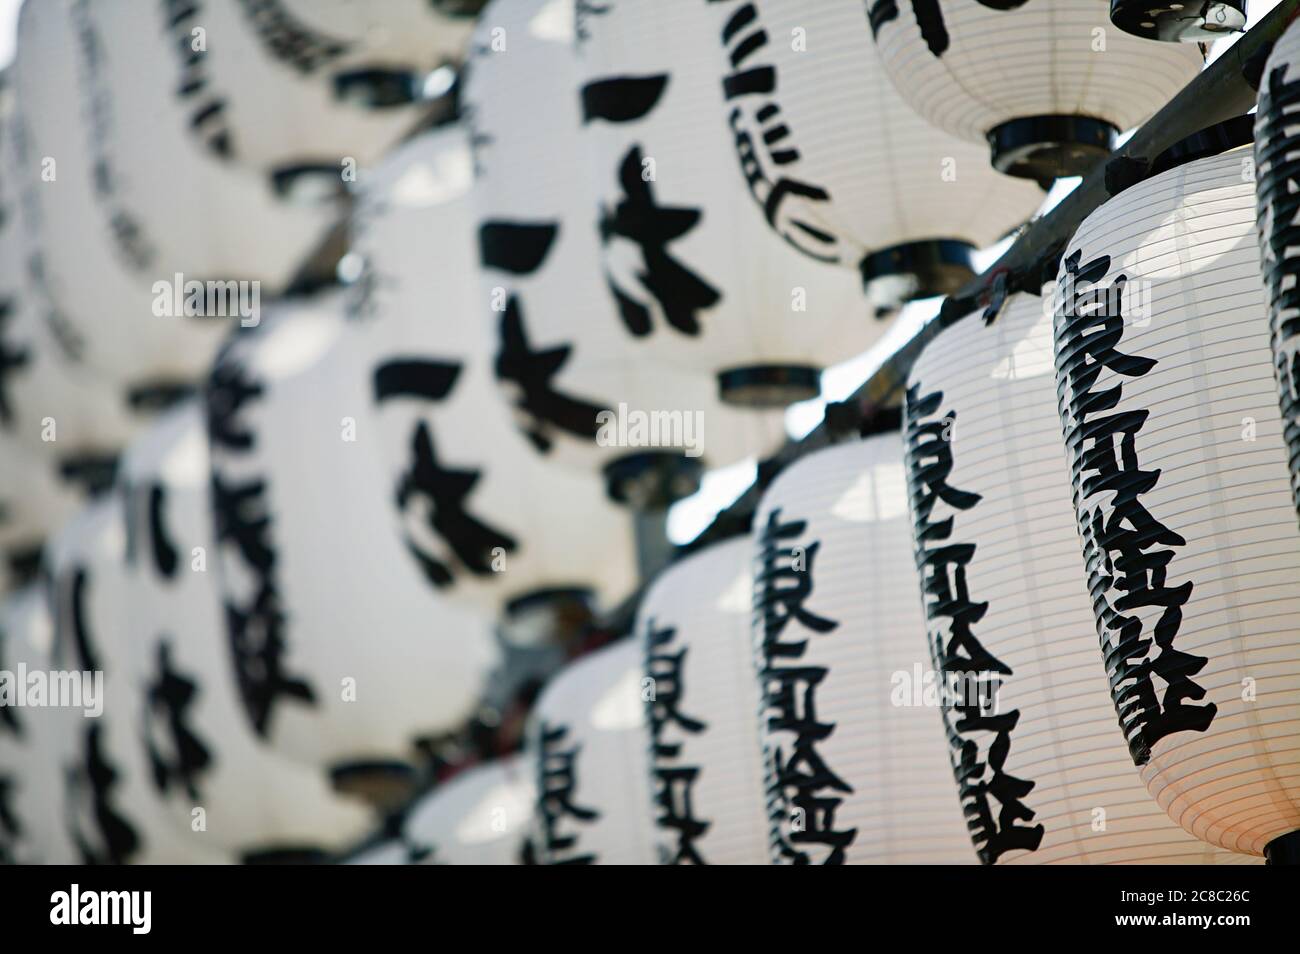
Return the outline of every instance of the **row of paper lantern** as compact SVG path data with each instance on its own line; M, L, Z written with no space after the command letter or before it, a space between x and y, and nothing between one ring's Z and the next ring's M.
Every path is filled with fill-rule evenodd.
M747 538L712 545L669 568L643 597L634 637L564 671L539 701L528 740L538 787L531 838L546 863L876 863L1237 863L1293 861L1300 824L1300 666L1295 657L1300 598L1298 405L1291 166L1297 131L1289 122L1300 30L1280 40L1264 72L1255 146L1189 162L1129 188L1089 215L1066 248L1057 282L1007 300L989 325L970 317L939 332L910 371L901 430L813 453L786 469L766 492Z
M469 231L480 252L481 291L463 304L493 324L491 389L466 376L436 411L506 398L533 453L587 470L642 456L599 440L601 410L705 412L710 423L705 454L712 465L770 450L782 434L776 415L722 408L712 393L721 379L731 397L754 401L815 394L817 369L860 351L880 333L847 276L803 258L761 228L764 215L790 243L817 258L859 265L909 296L949 289L970 272L954 265L957 246L985 245L1031 214L1038 191L985 169L976 149L917 117L877 69L866 17L846 3L800 18L783 4L676 4L648 19L630 3L579 8L567 0L525 0L488 5L474 35L464 99L477 173ZM270 294L282 289L335 216L270 196L252 172L289 164L312 169L356 141L361 162L376 154L411 122L408 107L384 113L394 125L363 133L303 78L380 56L359 37L424 34L408 23L358 24L330 4L286 8L286 22L245 21L218 3L181 56L196 76L173 101L162 93L177 63L150 46L160 33L132 20L148 14L70 1L29 7L21 23L14 139L34 244L11 259L24 259L18 345L40 365L16 377L13 432L34 441L49 420L62 425L58 456L107 455L138 427L116 393L52 404L42 371L98 367L142 403L175 392L205 365L217 344L219 321L144 319L145 287L122 270L249 277ZM1080 103L1004 102L1003 114L1089 113L1123 127L1145 116L1196 70L1185 49L1154 46L1148 54L1167 66L1165 79L1123 99L1094 74ZM140 116L183 115L189 98L211 95L224 102L235 140L253 145L195 158L192 137L138 159ZM416 247L368 252L366 232L373 219L380 244L389 200L378 187L377 211L356 215L361 308L412 306L395 272L415 266ZM428 367L397 364L385 402L407 411L430 406ZM293 56L315 56L266 98L249 77L278 74L276 31L293 30ZM763 60L718 84L716 35ZM749 73L782 77L779 100L743 95ZM840 76L852 94L851 109L830 112L820 84ZM80 101L106 118L85 130L53 119ZM268 103L303 119L312 134L259 119ZM750 106L755 120L806 136L791 143L743 127ZM46 157L75 166L54 182L36 182ZM101 208L107 234L84 229L81 209ZM1018 35L1043 45L1055 34L1035 20ZM221 58L235 49L269 52L253 66ZM61 60L69 65L48 82L34 64ZM387 216L392 244L408 243L395 212ZM209 178L170 188L174 168ZM1110 50L1105 64L1122 73L1133 57ZM105 167L113 187L106 196L89 173ZM181 196L200 196L211 208L169 206ZM751 40L796 33L790 45ZM770 162L795 177L771 181ZM258 31L257 40L235 41L239 29ZM382 55L410 56L400 42ZM104 301L123 310L104 318Z
M396 646L408 646L404 640L418 614L405 611L429 595L414 581L395 587L392 576L411 578L415 567L444 595L466 594L474 603L481 588L490 607L499 607L507 595L543 588L579 585L616 594L631 581L628 563L601 558L600 550L627 533L612 509L608 521L592 520L592 501L602 499L598 487L575 484L571 495L552 484L559 472L535 466L536 483L525 480L516 470L504 472L517 483L502 480L503 468L516 466L517 457L504 463L499 457L482 466L483 438L496 419L487 414L482 419L449 413L458 398L476 411L497 406L490 400L492 377L512 379L501 371L503 359L487 360L492 345L474 341L475 332L465 331L465 351L454 350L446 329L474 324L457 318L481 309L451 305L439 324L420 322L420 311L396 297L385 322L385 293L414 294L426 300L443 300L450 277L475 273L470 237L477 224L486 262L489 250L505 258L492 258L492 268L503 272L501 284L515 301L513 314L508 307L500 319L503 347L506 332L522 340L522 351L530 351L522 318L547 301L543 277L552 278L551 296L584 287L561 272L515 276L519 261L508 245L521 234L498 215L533 208L523 197L494 207L498 193L484 186L460 204L468 209L459 220L451 206L465 195L466 182L457 194L457 179L448 167L464 162L465 144L457 133L426 136L409 147L415 169L410 176L395 174L403 165L395 158L391 166L393 187L371 216L362 215L358 246L370 268L356 290L356 313L362 320L360 330L339 329L337 300L302 309L314 313L300 316L291 310L229 348L213 370L207 396L214 485L226 494L218 506L218 536L212 545L222 568L221 581L225 628L239 654L241 635L247 638L248 657L237 670L237 687L257 730L278 749L314 764L343 765L387 759L409 742L409 724L353 734L343 727L353 714L330 714L330 692L311 689L312 680L302 677L305 670L318 665L317 684L334 690L338 672L361 673L360 684L366 685L365 670L352 651L344 668L329 656L338 641L317 636L315 626L325 626L340 638L356 631L346 620L362 618L362 609L348 602L344 582L369 593L406 594L413 604L394 598L377 623L373 614L365 617L365 632L381 632ZM398 478L397 502L403 518L403 537L415 560L408 560L392 542L375 542L373 550L358 546L347 526L322 526L321 515L336 510L340 519L362 529L382 524L386 516L381 502L388 494L381 470L358 459L367 455L339 434L350 418L362 442L371 433L367 425L364 384L372 377L374 399L384 408L376 425L381 432L398 436L385 439L384 455ZM482 141L482 182L490 182L494 160L507 167L504 151L498 161L492 144L505 141L507 128L519 119L501 118L502 127L489 124L492 72L485 58L491 51L491 20L485 17L479 55L472 78L485 91L472 117L476 141ZM440 263L438 270L424 269L410 254L417 245L403 234L394 207L408 203L445 227L450 238L427 258ZM562 447L570 435L526 400L537 397L537 379L521 374L513 380L525 400L520 402L530 443ZM555 50L565 49L565 5L534 5L525 35L549 40ZM102 545L112 564L114 545L101 539L116 518L103 517L79 522L69 530L74 550L98 553ZM629 367L629 354L612 347L593 346L590 360L574 361L588 382ZM769 363L774 356L789 360L781 344L764 352L774 339L756 334L750 350L739 354L734 338L716 353L730 360L741 357ZM335 393L334 383L345 378L354 389L340 388L332 416L320 406L315 429L303 427L303 409ZM629 195L608 200L610 234L619 235L618 210L625 201L633 211L642 198L654 204L654 195ZM571 500L584 534L559 535L555 529L565 500ZM70 29L85 31L96 15L88 6L75 4L68 7ZM371 517L353 508L351 497L341 506L340 493L370 487ZM475 497L493 519L476 518L457 505L470 488L484 496ZM610 67L599 68L601 50L607 49L594 43L586 48L596 68L582 88L601 84ZM664 354L670 363L685 364L685 371L725 371L712 356L696 366ZM768 437L761 423L742 429L749 450ZM607 154L623 164L636 144L614 141ZM609 117L623 117L623 108L593 93L592 109L612 110ZM571 539L591 542L592 558L574 560ZM311 728L311 710L339 731L323 737L319 727ZM539 309L553 320L567 320L553 298ZM637 271L610 257L610 274L624 277ZM825 342L836 336L811 324L804 329L811 338ZM502 430L506 446L529 447L507 427ZM565 553L564 565L537 556L539 550ZM520 486L531 487L542 506L520 499ZM491 564L501 549L509 569L499 575ZM548 223L549 210L540 209L523 224ZM580 579L554 579L554 566L579 574ZM375 236L374 254L366 255L363 244L370 228ZM436 394L439 378L454 377L445 394ZM462 283L447 300L475 293ZM630 301L624 304L624 322L639 313ZM636 132L635 143L650 141L651 127ZM383 239L385 222L396 225L388 246ZM371 307L378 319L369 330L363 321ZM545 349L553 352L568 347L562 327L558 345ZM585 462L592 457L589 438L578 457ZM483 279L494 293L498 286L487 268ZM622 572L624 582L605 585L607 577ZM494 477L500 489L488 499L485 494ZM653 153L655 158L674 155L666 145ZM535 533L513 533L512 520ZM295 646L308 648L304 659L294 659ZM408 697L405 691L393 693L389 705ZM542 386L541 395L551 403L558 397ZM581 228L553 230L565 236L582 232ZM841 339L836 344L850 352L858 347ZM721 252L727 242L715 239L711 248ZM428 282L422 297L415 287L421 279ZM138 508L144 491L131 490ZM392 674L385 668L375 670L384 681ZM471 633L483 631L482 623L464 628ZM637 92L617 91L635 103ZM381 752L366 749L379 737ZM588 277L600 286L600 275L592 270ZM320 579L330 579L334 587L319 587ZM438 174L428 176L428 163L433 162ZM445 416L437 405L448 397ZM109 619L117 618L110 597ZM563 69L542 73L564 77ZM710 415L727 413L710 405ZM382 625L385 618L395 622L391 629ZM987 190L968 193L982 199ZM614 31L614 39L633 35ZM436 713L421 717L436 723ZM198 512L203 513L208 505L197 503ZM472 653L463 663L475 665ZM482 403L472 402L475 395L482 395ZM378 716L381 724L391 709ZM152 490L142 499L152 501ZM742 235L753 232L737 227ZM245 440L250 434L263 439ZM556 256L564 245L555 245ZM373 665L382 667L382 656Z
M677 0L651 17L628 2L581 8L568 0L491 3L478 19L463 96L479 179L473 203L480 273L499 356L493 375L535 451L585 468L636 455L600 443L595 418L602 409L709 411L711 464L769 448L781 433L772 415L727 416L712 395L720 380L731 399L760 402L813 395L819 368L860 351L881 332L848 276L807 259L859 266L881 305L950 289L969 275L968 250L996 239L1033 213L1038 191L987 169L971 139L1027 116L1084 116L1120 129L1142 119L1196 72L1195 51L1116 37L1102 60L1079 37L1100 14L1082 0L1041 0L1009 12L962 2L948 18L947 84L976 90L985 108L975 126L958 128L912 98L917 84L889 85L896 21L884 22L847 2L807 12L783 2L700 4ZM256 13L231 2L189 5L177 14L60 0L23 11L11 142L25 217L25 244L13 258L21 311L8 335L35 362L16 380L12 432L48 451L47 420L61 426L58 460L104 459L139 427L140 411L185 387L211 358L224 322L156 318L154 276L255 280L269 297L291 286L338 216L337 205L285 198L290 172L331 186L353 160L365 168L419 119L409 93L462 43L467 29L409 1L366 13L346 3L290 4ZM99 398L51 399L49 382L84 368L98 369L111 385ZM1025 46L1022 83L970 82L1007 57L1006 44ZM965 33L983 37L980 17L999 17L1004 43L962 42ZM82 125L60 121L75 108L91 118ZM840 83L842 96L822 96L826 83ZM1129 81L1140 59L1145 83ZM85 228L86 208L103 228Z

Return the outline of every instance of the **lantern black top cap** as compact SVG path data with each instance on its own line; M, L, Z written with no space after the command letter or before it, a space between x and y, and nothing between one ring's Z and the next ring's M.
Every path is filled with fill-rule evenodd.
M1170 42L1190 42L1209 41L1244 30L1247 17L1247 0L1125 0L1111 0L1110 18L1113 24L1125 32L1146 39Z
M1155 175L1192 161L1220 154L1229 150L1252 143L1254 139L1255 115L1245 114L1207 127L1179 141L1161 153L1152 161L1148 175Z
M1085 175L1112 152L1119 131L1113 124L1103 120L1079 115L1041 115L1015 118L990 129L986 137L990 147L992 164L998 171L1015 177L1033 179L1045 186L1057 178Z

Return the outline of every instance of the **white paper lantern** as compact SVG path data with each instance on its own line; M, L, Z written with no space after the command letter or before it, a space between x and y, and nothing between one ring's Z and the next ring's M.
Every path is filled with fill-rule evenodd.
M706 43L707 75L683 88L673 71L662 106L643 123L645 155L656 156L664 195L683 178L699 182L688 195L698 195L701 188L722 191L717 183L694 172L690 158L703 140L710 155L726 155L732 180L737 167L753 198L748 213L738 209L716 223L729 231L750 233L762 218L789 244L813 259L858 268L876 307L893 307L903 300L950 292L972 276L971 247L991 244L1031 216L1043 197L1034 184L1011 182L989 170L982 150L935 129L918 117L894 92L874 51L863 5L849 2L804 3L733 0L696 4L685 0L672 6L691 9L692 27L679 29L669 18L651 26L645 5L618 3L641 18L635 31L623 30L617 53L644 62L640 36L647 32L661 56L676 59L681 43ZM592 49L597 48L605 17L591 14ZM702 240L729 248L736 244L711 237L707 221L700 230ZM689 121L684 109L700 110L707 129ZM752 284L768 300L780 289ZM669 112L675 94L681 101L678 112Z
M1086 218L1066 248L1060 271L1055 336L1058 399L1098 636L1123 735L1151 795L1191 834L1230 850L1258 855L1300 830L1299 666L1295 661L1295 621L1300 613L1300 546L1272 375L1265 298L1257 251L1254 184L1246 174L1252 152L1239 149L1177 167L1120 193Z
M494 614L508 603L543 590L583 590L610 604L629 594L636 581L632 524L627 514L608 500L595 476L556 468L539 456L515 426L494 380L495 345L487 311L478 307L470 199L470 158L464 132L453 129L423 135L397 152L378 170L363 202L362 224L352 249L364 263L351 305L360 322L377 340L371 386L389 475L382 494L396 505L411 564L420 566L428 583L448 599L469 602Z
M170 824L149 780L153 769L135 720L135 690L129 672L125 606L125 537L121 501L111 494L79 512L52 541L46 556L47 584L54 629L53 669L79 673L83 707L59 709L58 718L68 721L60 730L73 734L64 768L65 820L69 837L82 864L155 864L225 863L231 860L200 832L182 832ZM100 715L90 715L86 690L96 672L103 676L93 682Z
M771 858L776 863L913 863L973 864L976 860L953 789L938 712L924 701L920 679L926 652L915 570L911 561L906 482L900 435L888 433L809 454L781 473L764 494L754 521L754 647L760 691L760 733L764 749Z
M1011 175L1042 179L1083 174L1110 152L1117 133L1139 125L1180 91L1199 72L1204 58L1197 46L1149 43L1109 27L1106 7L1095 0L1046 0L1002 5L966 0L905 4L890 0L872 0L868 14L884 66L900 96L935 126L971 142L989 141L994 167ZM762 0L761 5L789 5L791 0Z
M472 767L442 784L412 808L403 827L404 838L411 847L414 859L422 864L487 865L520 864L536 798L535 779L528 763L522 756L511 756Z
M644 674L652 683L655 697L646 703L651 739L651 766L657 853L661 862L673 864L765 864L769 862L767 812L764 796L762 748L754 715L760 702L749 637L753 590L751 541L747 536L709 547L667 568L647 590L638 609L636 629L644 655Z
M171 86L184 105L192 130L214 154L277 171L303 166L329 167L337 175L347 163L370 165L420 121L423 104L419 101L431 71L456 57L468 36L470 23L436 14L425 0L385 0L381 3L360 3L349 0L311 0L253 4L235 0L207 0L142 11L157 20L152 41L171 71Z
M400 779L418 741L456 729L473 711L497 652L490 620L440 600L427 587L390 528L389 485L381 464L381 429L370 411L371 340L346 326L338 292L284 305L254 333L240 336L220 357L209 380L207 403L219 575L237 681L255 731L278 751L340 773L340 778L384 778L376 769L396 770Z
M16 183L23 189L29 270L39 293L53 303L43 317L71 360L131 386L135 399L169 394L190 384L209 361L222 336L234 323L255 323L263 300L284 289L325 236L340 211L335 202L287 202L276 195L270 182L210 158L188 134L183 108L170 97L175 78L153 4L55 0L23 6L19 27L18 56L14 68L18 102ZM331 173L326 187L336 190L341 184Z
M358 837L374 820L364 805L333 793L326 774L283 759L253 735L238 694L216 577L207 439L204 417L198 404L185 403L162 417L128 449L122 463L120 480L127 518L126 621L136 720L149 751L157 795L182 831L191 831L194 808L203 807L209 841L248 859L314 860ZM373 686L358 702L358 707L380 691Z
M642 650L637 640L628 639L604 648L571 664L554 677L540 696L528 724L526 753L530 771L535 772L537 797L531 840L535 860L543 864L656 864L648 743L642 688Z
M31 269L28 225L21 214L19 193L9 176L0 181L0 434L17 438L25 444L76 469L113 457L145 418L143 413L128 406L126 396L98 375L88 375L71 360L52 329L58 326L58 306L46 296ZM17 169L11 112L0 109L0 160Z
M1008 300L991 327L972 314L928 343L909 375L904 421L916 557L926 612L935 688L946 693L941 711L957 788L975 847L984 863L1197 864L1251 859L1211 847L1182 831L1147 794L1114 727L1114 712L1096 650L1091 602L1079 562L1069 475L1056 411L1050 299L1018 294Z
M75 513L83 499L82 489L60 474L54 462L28 448L0 430L0 594L20 582L34 570L45 539Z
M490 5L480 20L464 85L465 114L472 131L477 182L473 193L482 287L472 301L496 333L493 375L514 409L519 427L549 460L586 469L612 465L611 484L653 462L683 469L682 450L714 467L774 451L785 439L782 414L770 410L723 406L709 362L692 369L664 363L651 340L679 333L668 329L648 338L630 332L601 263L597 201L585 170L573 44L573 4L550 0L529 0ZM634 430L644 422L655 425L653 433ZM820 304L817 289L805 289Z
M63 763L71 736L61 730L69 725L48 703L51 671L52 629L44 594L34 585L8 596L0 607L0 668L6 675L0 693L0 863L35 864L71 864L78 860L63 822Z
M1300 196L1293 186L1294 158L1300 150L1300 123L1295 118L1300 97L1300 69L1294 65L1300 57L1300 30L1291 29L1276 43L1263 73L1256 122L1256 188L1261 265L1268 298L1273 360L1295 504L1300 516L1300 303L1297 299L1297 265L1300 261L1300 237L1296 230L1300 205Z

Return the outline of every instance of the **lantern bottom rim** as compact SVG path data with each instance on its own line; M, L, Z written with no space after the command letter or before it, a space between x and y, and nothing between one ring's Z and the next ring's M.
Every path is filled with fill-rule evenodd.
M639 510L663 509L672 503L696 492L699 488L703 470L702 459L687 457L681 451L669 450L633 452L611 461L603 467L607 495L614 501Z
M1057 178L1085 175L1112 152L1119 130L1111 122L1078 115L1041 115L1013 119L990 129L987 134L992 164L997 171L1014 177L1033 179L1046 189Z
M503 608L506 618L516 618L537 610L558 608L567 605L579 606L585 608L590 606L594 598L592 588L575 585L571 586L554 586L535 589L514 597L507 601Z
M1275 838L1265 845L1264 853L1267 865L1300 865L1300 829Z
M797 402L813 399L820 394L820 368L804 365L771 364L736 367L718 372L719 397L723 403L746 408L767 409L783 408Z
M1195 42L1216 40L1229 34L1244 32L1246 20L1246 0L1200 0L1179 5L1175 10L1166 0L1111 0L1110 20L1121 31L1144 39L1171 42Z
M946 237L897 244L865 255L858 265L867 297L878 305L878 314L887 313L909 301L955 293L976 275L972 259L975 248L972 243Z
M319 848L278 846L243 852L240 856L240 863L247 865L317 865L329 863L330 858L329 854Z
M338 793L359 798L372 805L383 808L396 807L413 795L417 784L417 773L411 765L397 760L358 760L334 765L330 769L330 777L333 787Z

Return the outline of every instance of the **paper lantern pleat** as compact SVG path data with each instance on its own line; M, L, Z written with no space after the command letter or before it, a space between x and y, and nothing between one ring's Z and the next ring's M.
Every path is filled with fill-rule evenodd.
M536 801L529 840L531 857L540 864L653 864L657 862L650 781L649 744L642 691L642 652L638 641L629 639L604 648L578 660L559 672L542 692L528 721L526 751L527 767L536 779Z
M1148 795L1116 730L1104 670L1097 657L1092 608L1079 558L1070 481L1056 408L1051 299L1021 294L1008 298L990 327L971 315L930 340L910 372L904 415L914 545L927 613L927 635L936 675L949 680L954 692L942 711L958 792L980 859L989 864L1188 864L1250 862L1251 858L1214 848L1185 833ZM991 750L1000 744L1005 754L995 760ZM984 692L958 695L966 687Z
M255 332L235 338L213 368L206 394L218 574L237 679L253 728L276 750L313 765L340 770L359 765L409 766L419 740L455 731L476 707L487 675L499 656L490 620L434 596L390 528L388 498L393 489L381 463L381 430L369 407L375 341L346 322L339 291L328 291L266 316Z
M651 776L657 849L661 862L675 864L768 864L768 838L761 745L754 717L759 701L749 640L752 596L751 542L745 537L709 547L671 566L646 590L638 610L636 628L644 655L644 674L655 694L646 704L651 738Z
M1187 830L1214 845L1253 855L1300 828L1300 749L1291 744L1300 728L1300 664L1295 661L1295 620L1300 612L1300 548L1271 365L1266 301L1259 266L1251 151L1243 148L1174 168L1116 195L1084 220L1065 250L1058 278L1055 327L1057 391L1080 538L1103 658L1123 736L1150 794Z
M925 702L921 681L926 651L916 572L911 561L906 482L900 435L890 433L808 454L779 475L762 498L754 522L753 645L760 689L760 732L764 750L771 858L776 863L916 863L973 864L976 860L952 786L939 712Z
M477 606L494 615L514 601L542 591L579 590L609 604L627 595L636 583L635 552L630 517L606 498L597 476L551 466L518 430L494 378L497 356L491 319L477 284L471 198L471 161L465 131L455 128L422 135L393 154L375 173L361 203L361 219L351 247L361 264L361 276L351 290L350 309L376 339L372 372L372 392L387 471L386 497L395 504L409 563L420 568L428 585L447 599Z
M1300 134L1291 119L1300 100L1300 69L1295 64L1300 58L1300 31L1291 28L1276 44L1264 69L1256 118L1256 185L1261 267L1267 288L1273 361L1296 510L1300 518L1300 303L1297 299L1297 262L1300 258L1300 237L1295 229L1300 209L1300 199L1293 187L1296 157L1300 150Z
M703 29L715 45L715 79L725 94L718 113L731 142L718 147L733 152L760 214L790 244L814 259L859 268L877 304L892 305L901 299L946 293L971 276L970 250L996 242L1034 213L1043 196L1036 186L1002 177L989 169L985 151L937 129L918 117L892 87L874 46L864 5L851 3L809 4L792 0L727 0L695 6L713 8L712 24Z
M198 403L186 403L167 413L133 443L124 456L119 478L127 523L124 625L130 634L125 662L137 692L135 718L155 765L153 784L173 823L183 835L193 832L193 808L202 806L205 816L204 841L245 857L319 858L357 838L374 821L370 810L331 791L327 774L284 759L253 734L240 699L225 630L214 549L206 421ZM373 685L365 695L383 691Z
M53 540L46 556L47 593L53 621L53 669L80 672L83 680L102 672L100 715L91 717L81 708L63 708L56 711L71 739L63 767L66 829L81 864L225 864L234 859L196 832L181 833L167 818L152 781L155 768L137 722L138 694L130 674L125 595L125 534L123 506L118 495L110 494L83 508Z
M116 385L127 384L137 401L157 401L194 382L233 323L256 320L261 301L283 290L322 241L342 210L334 200L291 203L277 195L270 180L221 164L190 139L185 112L170 96L177 80L159 6L148 4L54 0L22 7L14 68L16 165L14 179L22 194L27 243L27 268L47 306L45 319L76 368L96 368ZM328 190L339 188L338 171L330 170Z
M918 5L872 0L868 13L882 61L898 93L922 116L939 128L972 142L989 141L996 165L1014 175L1034 177L1081 174L1110 151L1114 134L1139 124L1165 104L1198 74L1204 58L1195 45L1158 44L1138 39L1110 26L1105 6L1092 0L1036 0L1004 9L975 0L952 0Z

